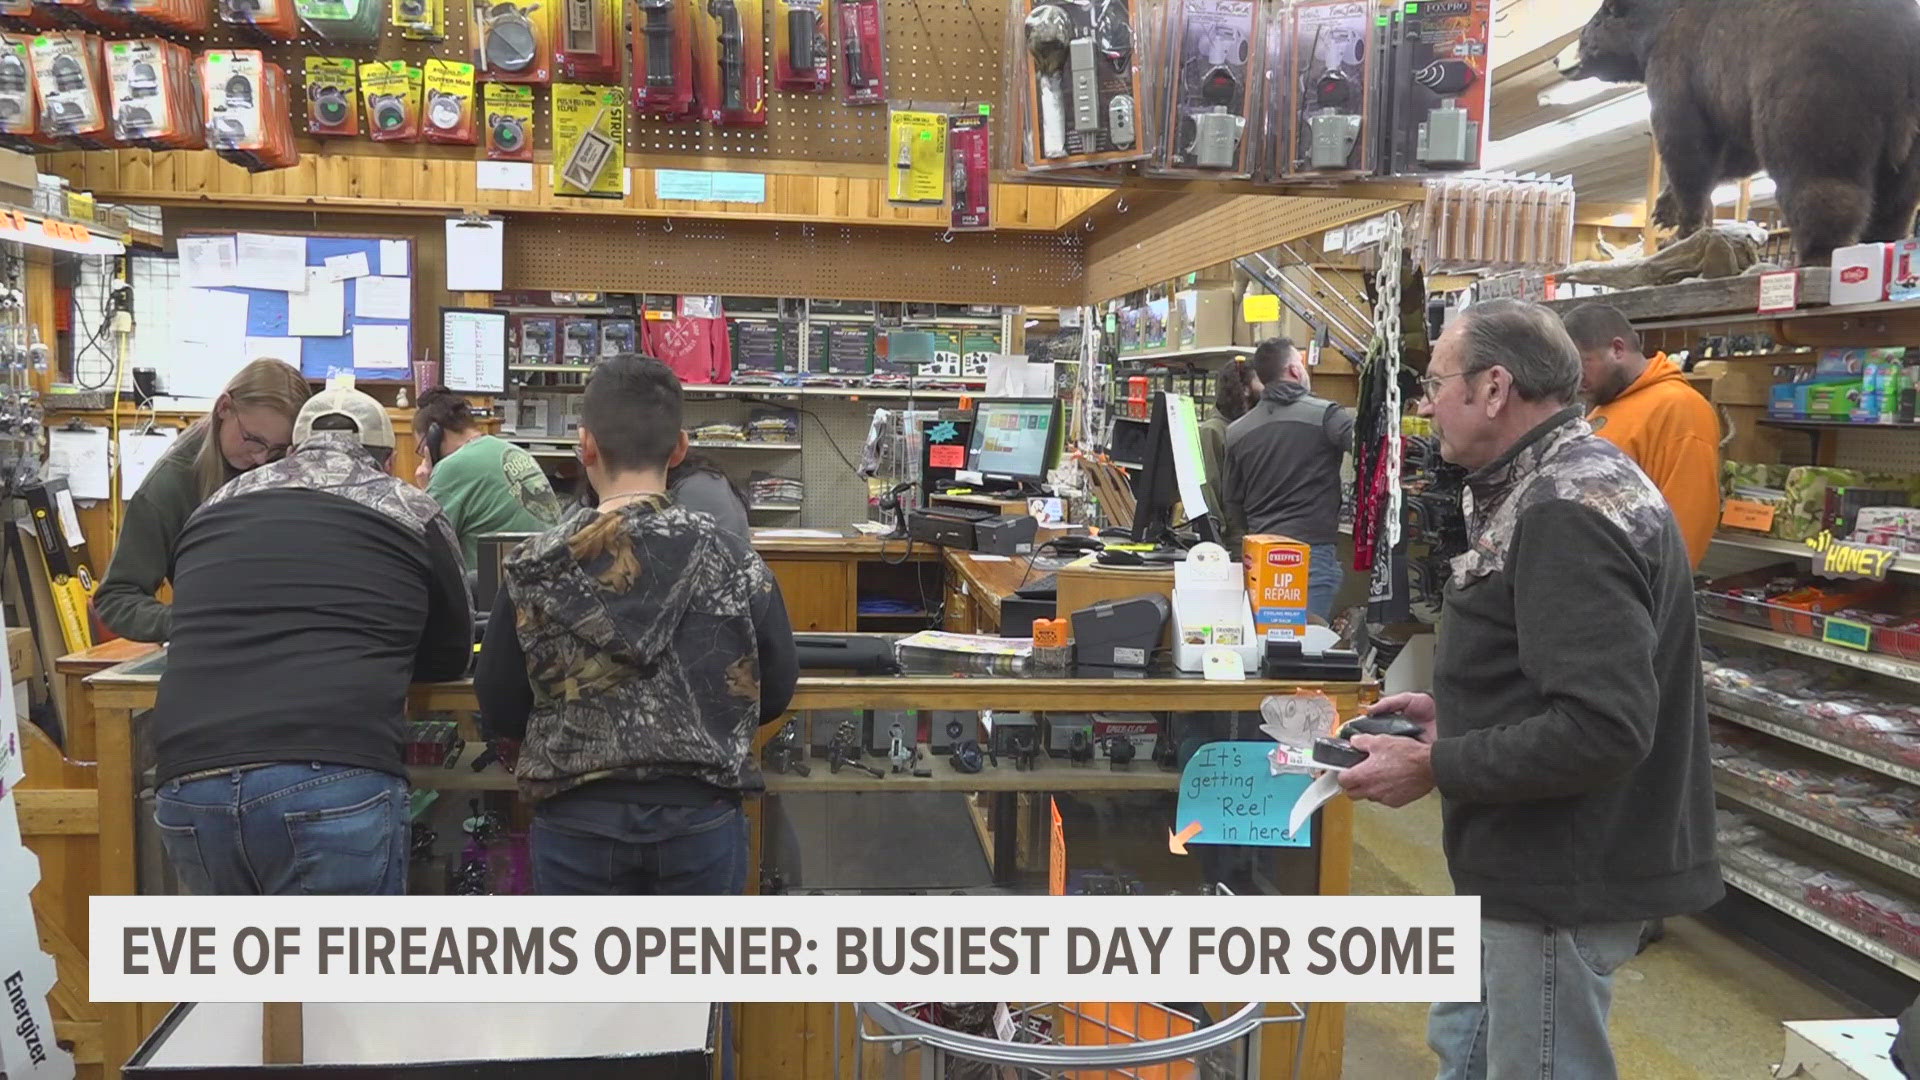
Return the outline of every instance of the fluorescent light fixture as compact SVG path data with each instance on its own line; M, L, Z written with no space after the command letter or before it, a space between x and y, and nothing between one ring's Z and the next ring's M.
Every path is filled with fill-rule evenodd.
M1769 176L1762 174L1752 179L1750 190L1750 199L1756 201L1772 198L1776 193L1778 184ZM1713 193L1713 201L1715 205L1733 205L1737 203L1739 195L1739 182L1720 185Z
M1650 121L1650 101L1644 91L1639 91L1565 120L1538 126L1507 138L1490 143L1482 167L1487 170L1503 170L1534 162L1570 148L1581 142L1635 126L1646 127Z
M1591 78L1563 82L1539 93L1537 97L1538 104L1543 107L1564 106L1578 104L1618 88L1621 84Z
M1611 216L1607 221L1608 225L1616 227L1634 227L1638 224L1636 215L1631 212L1623 212Z

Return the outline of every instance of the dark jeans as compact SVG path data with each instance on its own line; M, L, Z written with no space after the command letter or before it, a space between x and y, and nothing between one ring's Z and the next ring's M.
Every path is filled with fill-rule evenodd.
M564 796L537 808L530 838L536 892L549 895L739 895L744 891L747 871L748 843L746 817L737 803L721 799L705 806L680 806Z
M197 895L397 895L405 892L405 863L409 839L408 783L399 776L367 768L315 763L282 763L240 767L197 778L169 780L157 791L155 817L165 851L186 892Z

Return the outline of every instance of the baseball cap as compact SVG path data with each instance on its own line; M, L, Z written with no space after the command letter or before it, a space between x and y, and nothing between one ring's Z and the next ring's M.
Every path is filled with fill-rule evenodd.
M296 445L305 442L314 432L316 422L323 417L344 416L356 425L361 445L392 450L396 444L392 423L385 410L375 398L355 389L352 375L339 375L330 380L326 388L308 399L296 417L292 437Z

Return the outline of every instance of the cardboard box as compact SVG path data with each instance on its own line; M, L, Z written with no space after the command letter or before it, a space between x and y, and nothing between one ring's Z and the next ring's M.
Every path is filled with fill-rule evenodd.
M1893 300L1907 300L1920 299L1920 240L1911 240L1898 241L1893 248L1894 266L1888 292L1889 298Z
M1893 275L1894 245L1885 243L1870 243L1836 249L1832 260L1830 305L1841 305L1882 302L1888 299L1890 282Z
M1243 560L1247 577L1247 592L1252 607L1255 628L1259 639L1296 639L1305 636L1311 564L1311 546L1288 537L1271 535L1251 535L1243 540Z
M1175 306L1180 348L1213 348L1230 347L1235 344L1236 305L1235 290L1231 285L1213 285L1176 293Z
M10 150L0 149L0 200L12 206L28 207L32 205L33 194L38 184L36 160L33 156Z

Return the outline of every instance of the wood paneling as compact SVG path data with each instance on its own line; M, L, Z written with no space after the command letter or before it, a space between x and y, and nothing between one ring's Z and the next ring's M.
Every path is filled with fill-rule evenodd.
M793 630L803 632L852 632L856 627L850 596L854 583L850 579L854 564L849 561L813 561L770 559L768 565L779 584Z

